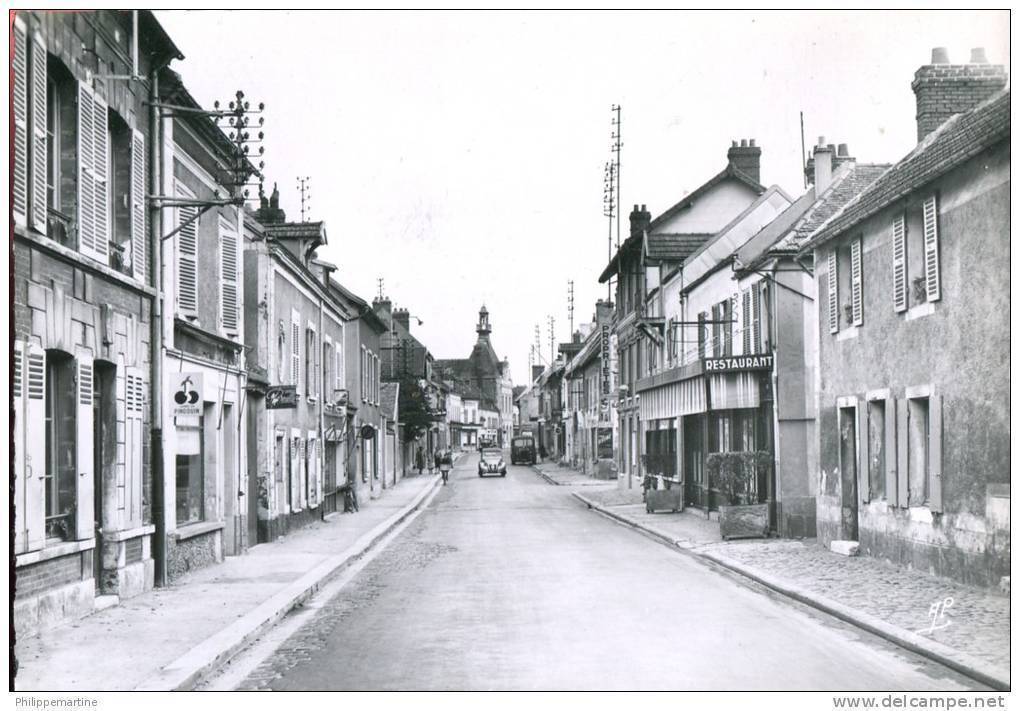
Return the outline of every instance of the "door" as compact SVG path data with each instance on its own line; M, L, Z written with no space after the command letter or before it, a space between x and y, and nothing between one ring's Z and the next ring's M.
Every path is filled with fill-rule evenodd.
M247 459L248 465L247 490L245 498L246 508L246 530L245 545L250 546L258 541L258 500L259 484L258 457L256 448L258 444L258 421L257 412L262 409L251 402L248 408L246 418L248 427L247 436L248 455Z
M93 382L93 448L94 464L93 469L95 480L93 491L95 546L93 553L93 561L94 589L97 596L102 593L103 549L103 498L105 486L104 433L105 426L102 407L103 393L102 383L105 369L96 367Z
M848 540L858 540L858 492L857 479L858 475L857 417L856 407L845 407L839 409L841 493L841 512L843 537Z
M238 541L239 537L238 522L239 494L243 494L239 487L239 479L236 464L238 459L236 448L238 439L236 435L236 424L233 417L233 407L229 404L222 404L222 439L223 445L222 472L222 488L224 500L224 524L223 535L224 555L237 555L239 551Z
M685 501L694 506L705 507L707 499L704 489L704 462L702 428L701 418L708 416L686 416L682 418L684 430L683 437L684 449L683 453L685 474L684 481L685 490L684 495Z

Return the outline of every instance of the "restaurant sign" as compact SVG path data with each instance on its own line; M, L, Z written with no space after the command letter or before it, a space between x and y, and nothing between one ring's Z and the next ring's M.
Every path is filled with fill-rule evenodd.
M295 385L277 385L268 387L266 395L266 409L293 409L297 407L297 394Z
M703 359L704 372L711 373L732 372L758 370L771 370L773 365L773 355L746 355L738 356L714 358L707 358Z

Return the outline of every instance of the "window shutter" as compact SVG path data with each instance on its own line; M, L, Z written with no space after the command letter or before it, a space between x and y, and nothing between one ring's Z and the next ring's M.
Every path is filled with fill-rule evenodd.
M762 342L761 301L762 297L761 292L761 282L759 281L752 286L751 293L752 320L751 337L751 353L760 353L763 351Z
M26 485L25 450L25 438L24 383L25 351L22 346L22 341L15 340L13 354L13 374L11 392L14 430L13 435L15 492L13 505L15 509L15 554L28 551L27 540L25 494Z
M296 312L292 312L291 331L291 381L296 387L296 392L301 393L300 372L300 327L298 317Z
M219 221L221 265L221 321L225 332L229 335L234 336L238 335L238 277L237 234L230 223L221 217Z
M177 226L179 230L177 234L177 304L181 315L193 318L198 316L197 273L197 258L199 219L196 218L197 208L193 206L182 206L177 209ZM183 199L194 199L194 195L182 184L178 182L175 187L176 197Z
M751 338L752 334L751 327L751 289L745 289L742 294L742 332L743 354L747 354L751 353Z
M909 410L908 401L904 399L899 403L896 409L897 449L897 458L898 480L897 493L898 505L903 508L909 507L909 491L908 482L909 478L908 459L909 436L908 421Z
M857 238L851 242L851 298L852 322L854 326L859 326L863 324L863 298L862 289L863 285L862 266L862 238Z
M45 539L45 488L46 458L45 437L41 435L46 432L45 398L46 394L46 365L45 350L30 342L25 349L27 353L26 364L27 376L25 380L24 422L25 442L24 452L25 490L24 515L26 546L29 551L42 549ZM35 436L28 436L28 433L39 433Z
M733 303L729 298L721 304L722 317L727 323L721 324L723 339L723 350L722 355L730 357L733 353L732 345L733 327L732 321L733 319Z
M47 57L46 47L40 35L36 34L32 43L31 83L32 135L31 222L36 231L47 234Z
M343 362L342 343L338 343L335 352L335 389L343 389Z
M27 34L25 24L21 18L15 16L13 40L14 44L12 97L14 124L12 210L15 222L20 225L26 225L28 212L28 57Z
M937 209L937 197L933 195L924 201L924 243L926 295L928 301L936 301L940 299L939 254Z
M942 395L934 394L929 397L929 422L928 461L930 482L929 483L929 509L934 512L943 512L942 494L943 484L942 449Z
M828 254L828 316L830 333L835 333L839 331L838 286L838 277L837 254L835 246Z
M94 503L93 490L94 486L93 455L93 364L91 356L79 355L76 362L77 372L77 442L76 451L77 467L76 488L77 486L75 513L77 540L86 540L94 537Z
M147 255L147 213L145 197L146 173L145 141L142 133L136 130L132 134L131 151L131 178L130 182L131 204L131 237L133 274L136 280L146 283L146 278L148 262Z
M319 396L319 370L320 366L317 342L317 335L315 331L310 331L310 341L311 345L309 353L309 361L312 367L312 372L310 378L310 395L314 397Z
M108 193L108 182L110 177L108 173L109 145L107 104L98 94L92 93L92 115L93 138L92 152L94 179L94 200L95 248L101 262L108 265L110 233L110 203Z
M865 503L870 502L870 472L869 449L869 415L867 402L859 402L857 409L858 463L857 467L859 484L860 502Z
M125 382L126 386L125 431L127 458L127 470L125 478L125 512L127 528L142 526L141 505L141 484L144 480L143 445L143 424L145 397L143 379L139 368L130 367L126 369Z
M79 251L83 254L105 263L105 255L97 245L97 235L95 211L96 197L96 185L94 169L94 115L93 106L94 102L92 90L85 84L78 82L78 129L77 133L78 151L77 225L79 242Z
M904 214L899 214L893 224L893 303L895 312L901 312L907 309L906 236L906 224Z
M896 434L897 428L896 400L888 397L885 401L885 431L884 436L885 464L886 468L885 475L886 479L885 484L886 499L889 506L896 507L899 501L898 479L897 475L899 471L898 463Z

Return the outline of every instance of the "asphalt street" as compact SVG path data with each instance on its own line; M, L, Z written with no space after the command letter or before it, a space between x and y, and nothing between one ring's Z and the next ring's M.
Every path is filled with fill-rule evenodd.
M308 620L283 640L270 635L247 653L263 660L231 686L243 689L308 690L521 690L686 689L947 690L978 687L968 679L869 634L720 572L591 512L570 496L568 487L550 486L528 467L511 467L507 478L476 476L477 454L466 458L451 474L450 482L421 514L341 590L305 613Z

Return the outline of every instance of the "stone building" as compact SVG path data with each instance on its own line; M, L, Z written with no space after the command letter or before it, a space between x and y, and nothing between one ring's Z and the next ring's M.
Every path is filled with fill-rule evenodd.
M1010 433L1008 384L1009 379L1010 99L1004 67L988 65L979 49L967 65L949 65L944 50L935 50L931 64L920 67L912 84L917 100L918 145L820 227L800 251L814 254L818 295L819 373L818 418L818 535L826 544L837 539L859 541L861 552L970 583L995 586L1009 573Z
M12 329L12 568L14 575L13 627L17 635L30 634L149 589L154 585L153 535L157 493L152 490L153 369L152 332L157 291L153 282L151 218L145 196L152 187L154 146L150 107L158 74L172 59L183 57L150 11L109 11L68 13L19 11L11 16L11 191L13 324Z

